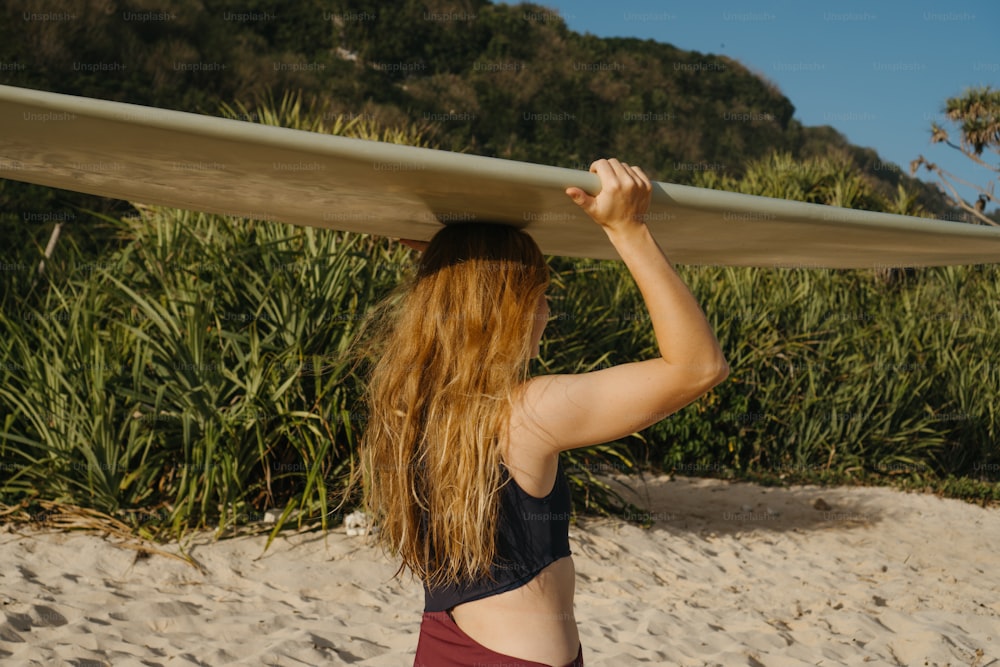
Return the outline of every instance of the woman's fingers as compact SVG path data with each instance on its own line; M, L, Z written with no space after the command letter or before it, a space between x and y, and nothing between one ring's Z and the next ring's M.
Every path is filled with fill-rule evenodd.
M613 158L593 161L589 170L601 179L601 190L593 197L577 187L566 188L566 193L586 214L603 227L616 228L642 222L643 217L648 209L652 184L647 175L639 168Z
M600 178L601 189L596 196L584 195L583 191L576 187L567 188L566 192L590 217L603 226L619 226L623 223L627 225L640 220L648 208L651 189L650 181L641 169L633 167L614 158L596 160L591 165L589 170Z
M615 158L596 160L591 166L590 171L598 174L601 178L603 186L618 184L626 187L630 184L645 185L648 181L644 174L640 175L642 170L637 167L633 167Z
M613 158L609 160L618 185L625 188L635 184L634 178L627 168L628 167L617 160Z
M576 187L568 187L565 192L575 203L587 209L593 203L594 197L590 195L581 189Z
M590 172L597 174L600 178L603 185L611 180L615 178L615 171L610 160L606 159L600 159L591 164Z
M651 180L644 172L640 167L636 166L631 168L639 178L641 182L647 190L652 190L652 184Z

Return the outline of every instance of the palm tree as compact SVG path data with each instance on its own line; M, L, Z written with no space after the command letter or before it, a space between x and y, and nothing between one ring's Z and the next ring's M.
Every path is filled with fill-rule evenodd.
M945 112L948 118L959 126L961 137L959 145L951 141L947 130L936 123L931 123L931 143L944 143L995 174L1000 174L1000 169L982 159L984 148L1000 155L1000 90L993 90L988 86L968 89L962 96L950 98L946 101ZM921 156L911 162L910 169L912 175L922 166L928 171L935 173L951 193L952 202L966 211L976 219L986 224L997 225L984 213L987 203L1000 204L994 193L996 179L992 179L985 188L970 183L946 171L936 164ZM960 198L954 186L956 181L979 191L979 196L972 205Z

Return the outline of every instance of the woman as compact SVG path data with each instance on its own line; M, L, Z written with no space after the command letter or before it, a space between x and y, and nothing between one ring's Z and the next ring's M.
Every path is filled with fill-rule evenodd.
M596 161L590 168L602 181L597 197L571 187L566 194L603 228L631 272L645 300L662 357L577 375L527 376L529 359L535 355L549 313L545 293L550 279L544 259L531 237L510 226L477 224L446 225L428 244L408 243L424 250L415 279L395 296L390 324L381 328L374 342L378 355L368 386L369 425L362 442L366 508L379 526L378 538L403 564L424 581L425 607L414 666L436 667L467 665L582 666L582 649L573 610L575 572L568 541L569 491L559 460L560 451L612 441L650 426L704 394L728 375L727 364L705 316L642 222L651 196L651 181L641 170L613 159Z

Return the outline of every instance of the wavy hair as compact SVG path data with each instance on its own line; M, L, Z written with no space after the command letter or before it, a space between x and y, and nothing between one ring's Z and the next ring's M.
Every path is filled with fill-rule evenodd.
M365 393L369 421L360 443L361 471L365 479L363 506L379 527L375 540L402 561L395 577L407 568L432 587L489 577L496 550L496 532L501 481L499 440L507 428L516 389L528 379L536 303L549 287L550 273L544 257L531 236L511 226L487 223L448 224L437 232L422 255L416 273L376 308L365 327L365 352L373 362Z

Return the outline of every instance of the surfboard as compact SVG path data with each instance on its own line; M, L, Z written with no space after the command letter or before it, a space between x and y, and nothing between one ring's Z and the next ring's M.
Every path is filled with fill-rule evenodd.
M590 172L481 156L341 137L209 116L0 85L0 177L140 203L417 240L429 240L442 223L499 222L515 225L530 233L545 254L600 259L619 259L606 234L563 193L571 185L595 194L600 180ZM1000 261L1000 229L961 223L831 207L657 182L647 225L670 259L675 263L804 268L867 268L991 263Z

